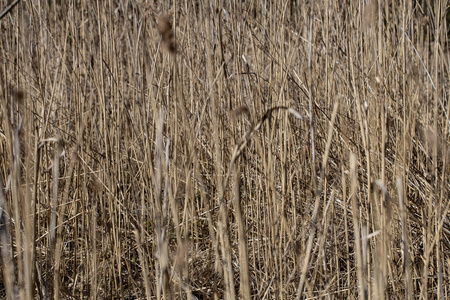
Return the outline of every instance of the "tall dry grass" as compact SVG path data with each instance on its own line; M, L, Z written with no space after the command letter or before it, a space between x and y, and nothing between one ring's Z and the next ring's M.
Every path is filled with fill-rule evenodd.
M444 299L450 297L449 142L449 1L228 1L178 1L170 2L122 0L98 1L49 1L22 1L1 15L0 56L0 236L1 258L0 297L10 299L142 299L311 299L316 298L405 299ZM6 9L12 1L0 0L0 10Z

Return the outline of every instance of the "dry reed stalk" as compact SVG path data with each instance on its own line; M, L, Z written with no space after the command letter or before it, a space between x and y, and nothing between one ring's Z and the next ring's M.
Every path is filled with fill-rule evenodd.
M291 108L281 106L272 108L266 111L262 118L259 120L257 124L251 126L250 130L246 132L241 143L236 146L233 152L228 170L226 175L221 186L224 190L228 185L228 181L232 171L238 159L241 155L243 151L247 146L254 133L258 131L262 125L266 120L269 120L273 112L278 111L285 110L292 115L297 118L303 120L303 116L298 112ZM219 225L222 231L223 236L221 241L222 251L227 251L224 253L230 254L229 247L229 242L226 223L227 210L226 205L227 205L224 201L224 195L219 193L219 201L220 205L219 210ZM229 272L228 284L230 287L231 297L234 297L234 290L235 289L231 290L231 275ZM231 271L231 259L224 259L224 261L229 263L227 264Z
M161 240L165 242L162 249L163 253L164 260L167 260L167 266L165 266L166 270L163 269L165 273L164 276L166 276L166 284L164 296L165 299L172 299L172 291L169 287L169 269L168 271L169 265L169 255L168 246L166 242L165 243L166 238L165 237L167 233L167 214L168 206L167 208L168 199L167 192L168 194L169 161L170 138L166 142L166 147L165 152L166 150L165 161L165 180L164 185L163 204L162 211L163 215L162 222L162 229Z
M54 270L53 279L55 287L54 289L55 293L55 298L59 298L60 294L55 292L60 290L61 278L61 268L63 252L64 241L63 234L63 229L65 222L64 217L66 214L67 206L70 201L69 196L75 169L75 166L78 161L78 155L75 150L71 155L71 161L67 175L68 177L64 191L62 199L63 199L63 204L59 215L56 236L55 249Z
M0 14L0 20L10 12L20 1L21 0L15 0L12 2L4 9L3 10Z
M149 4L119 0L90 2L84 0L64 6L57 1L25 2L0 20L0 98L4 100L0 117L0 166L10 233L5 238L15 277L12 285L17 298L30 297L30 288L46 300L59 288L61 298L128 298L157 297L161 268L158 257L162 210L167 210L165 228L168 254L177 249L174 261L169 255L168 265L173 298L223 298L247 287L252 298L263 299L298 297L298 281L305 275L303 297L356 298L361 267L369 296L395 298L418 294L425 298L445 297L449 293L448 218L448 131L446 42L448 34L445 2L414 1L352 1L342 4L327 0L304 3L293 1L213 2L181 1L170 7L164 2ZM55 266L47 274L45 267L48 256L53 187L52 165L54 158L53 145L33 149L32 141L60 134L69 147L78 148L79 163L70 171L72 159L61 159L59 184L61 204L57 207ZM163 136L172 138L168 170L161 155L159 194L156 198L155 146L160 106L167 111ZM402 180L404 211L387 219L384 197L371 178L379 178L390 193L398 176ZM259 126L253 115L265 115L269 108L282 105L303 113L314 128L283 118ZM13 108L15 126L24 120L19 138L14 140L9 89L13 86L26 86L25 110ZM354 208L348 151L361 158L356 179L359 211ZM239 189L247 250L241 245L241 227L235 205L237 167L240 171ZM320 201L312 245L308 250L311 217L318 193ZM20 182L12 175L18 147L20 151ZM248 257L248 286L243 282L241 257ZM94 176L104 185L101 194L96 194L91 185ZM236 115L251 111L253 116L234 119L228 112L236 108ZM7 295L7 279L0 277L0 295ZM409 242L410 272L403 264L407 257L404 241ZM47 292L44 281L60 277L59 281ZM355 240L359 235L361 264L357 260ZM352 212L357 215L359 230L352 230ZM307 251L310 255L305 274L300 273ZM15 202L31 204L18 212ZM176 42L176 59L169 49ZM217 228L218 221L227 228ZM336 114L332 107L339 102Z
M139 230L137 229L134 231L136 242L138 245L138 253L141 265L142 265L142 272L144 280L145 292L147 299L150 299L152 296L150 285L150 280L148 270L149 267L146 259L143 244L144 241L142 232L141 234L140 231L144 229L142 228Z
M32 170L38 168L36 160L37 155L36 154L38 146L38 140L37 136L33 136L33 129L32 122L33 118L31 112L27 109L27 104L24 100L21 110L21 113L24 117L24 126L25 130L23 139L25 151L24 158L24 178L26 183L26 187L24 193L24 204L23 208L25 217L23 226L24 246L24 269L23 269L25 285L23 299L29 300L34 299L36 291L35 290L35 255L36 257L35 250L35 202L33 190L35 183L35 174L33 174Z
M47 262L47 271L49 272L54 261L53 258L55 249L56 239L56 230L58 211L59 180L60 176L60 159L63 153L64 142L60 136L55 138L50 138L42 141L42 143L49 142L55 142L55 151L53 163L52 167L53 183L52 190L51 213L51 218L49 226L49 236ZM54 296L59 297L59 285L54 283ZM50 278L48 276L46 285L47 291L49 288Z
M307 274L307 266L308 268L314 238L315 238L317 228L317 216L319 211L320 205L320 192L327 190L321 186L317 186L316 197L313 213L311 218L311 222L309 236L306 249L306 253L301 271L301 277L297 293L297 299L300 299L303 293L305 283ZM322 165L321 178L320 184L322 184L324 179L328 157L330 147L332 139L333 128L339 105L336 101L333 111L331 121L329 127L327 143L325 149L325 154L323 157ZM314 123L313 124L312 113L310 123L312 128ZM311 136L314 137L314 131L315 130L311 129ZM310 143L314 143L313 139ZM310 109L312 107L310 103ZM312 151L314 152L314 148Z
M22 116L16 116L23 99L23 93L20 92L11 98L10 110L10 120L12 136L12 159L11 182L12 212L13 216L14 232L16 253L21 253L23 240L21 233L22 225L24 216L19 208L22 207L24 199L23 196L23 192L21 188L22 174L21 163L22 165L22 153L20 137L22 129L23 121ZM17 285L20 286L24 284L23 271L23 256L19 254L15 263L17 270ZM18 289L19 297L23 296L23 290Z
M223 150L221 145L220 136L221 135L218 102L216 102L216 90L213 72L214 71L213 67L212 52L211 46L207 44L206 51L206 67L209 91L211 99L212 128L213 132L214 157L216 173L215 175L216 187L219 198L219 214L217 222L219 242L214 251L216 255L219 253L219 246L221 258L217 257L215 259L215 272L218 274L223 273L224 278L225 292L224 297L232 300L236 298L235 291L234 274L233 274L231 253L228 229L228 209L223 200L225 192L225 185L222 178L223 176ZM212 37L210 19L205 19L206 36ZM220 261L222 264L222 270L220 270Z
M4 191L5 187L4 186L2 177L0 175L0 232L1 252L1 256L3 267L2 277L5 287L5 291L7 299L17 299L17 287L15 284L16 280L15 279L14 265L13 254L13 249L10 230L10 218L8 214L7 200Z
M322 269L324 273L328 273L327 261L326 259L325 252L328 228L331 226L332 218L329 217L329 211L330 207L334 201L336 192L333 188L330 196L328 200L324 199L324 203L327 203L323 210L321 223L320 227L323 228L318 236L318 246L317 246L319 254L318 253L317 264L319 264L322 260ZM330 285L330 282L323 292L324 295L330 292L328 289ZM316 268L315 273L320 272L319 268ZM326 190L326 185L324 182L324 190ZM318 275L316 274L312 277L314 278ZM324 274L328 277L330 274ZM324 198L326 197L324 194Z
M32 282L32 275L33 265L30 265L32 261L32 234L31 225L33 221L30 218L31 211L30 194L28 189L24 189L21 187L24 176L28 185L29 173L22 174L22 165L24 158L26 166L30 166L30 155L24 157L23 152L30 152L23 145L20 136L29 133L30 127L27 119L29 116L24 109L25 105L24 92L21 90L15 90L12 94L10 103L2 106L2 115L6 115L6 132L11 138L9 144L12 154L12 169L10 174L11 184L11 194L12 202L9 202L5 193L9 189L3 185L3 179L0 179L0 221L1 225L0 240L2 251L2 260L4 264L4 273L6 288L6 296L10 299L30 299L33 293ZM14 251L14 240L12 239L10 222L11 220L14 227L16 251ZM16 258L14 259L14 252L17 252ZM10 214L14 214L14 218L11 218ZM26 249L23 251L22 243ZM17 288L21 286L26 288Z
M402 245L403 267L403 271L405 275L405 299L413 299L413 287L412 272L409 243L408 222L406 211L407 203L405 203L404 197L403 184L400 178L397 178L397 188L399 199L399 210L402 229Z
M234 189L233 206L235 211L237 226L238 224L239 261L240 279L240 298L245 300L249 300L251 295L250 292L250 284L249 269L248 265L249 261L248 252L245 224L246 224L241 208L240 183L240 178L241 174L239 166L236 164L234 168Z
M17 273L22 276L23 280L24 288L19 289L19 298L24 299L32 299L34 294L34 253L33 249L34 239L34 215L32 205L32 198L31 193L32 179L31 170L34 166L32 159L32 143L33 139L37 143L32 134L33 129L30 120L32 120L32 115L27 108L28 102L25 96L25 92L21 90L16 89L13 93L14 104L17 115L11 115L11 119L17 119L19 124L17 130L17 136L18 142L13 142L13 147L17 147L14 153L19 158L15 158L20 164L18 172L20 179L20 191L21 207L14 210L20 211L23 220L20 225L21 237L23 240L24 249L18 255L22 256L23 264L23 269L17 269Z
M448 13L447 1L437 1L434 6L435 12L435 33L434 48L435 52L434 69L435 72L434 77L437 84L433 97L434 99L434 124L433 128L435 133L439 132L438 121L441 115L439 111L440 97L440 85L442 81L438 79L440 78L439 70L441 70L441 60L437 54L440 52L441 45L440 41L444 38L442 28L444 25L442 21L442 16ZM442 212L443 200L442 195L439 190L441 186L440 185L438 151L438 142L437 138L433 146L433 155L432 153L434 168L434 176L435 180L434 185L434 191L436 198L436 208L435 228L437 228L441 217ZM436 242L436 265L438 281L437 288L437 297L440 299L445 296L443 282L443 269L442 252L438 250L441 249L442 230L438 230L434 233L439 237ZM447 116L447 120L442 120L446 123L450 122Z
M387 286L388 284L387 279L389 274L388 271L389 266L387 257L391 254L390 248L391 240L389 230L391 226L392 209L390 196L384 184L380 180L376 180L373 182L374 186L373 190L375 194L375 186L380 190L382 195L380 203L380 211L378 223L380 227L381 234L381 238L376 250L377 263L374 268L375 278L373 283L374 287L374 294L376 298L383 299L386 297Z
M91 247L90 246L91 251L89 254L92 266L88 276L89 276L90 280L90 294L92 295L93 299L97 299L98 295L98 259L97 238L98 240L97 231L97 227L98 205L98 201L94 200L91 208L90 215L90 224L91 231L90 235L92 236ZM60 291L55 289L55 291ZM55 286L60 288L57 285Z
M361 230L359 218L360 210L360 206L358 202L358 191L357 164L356 156L354 153L350 153L350 162L351 184L351 200L352 214L353 224L355 239L355 253L356 259L357 277L357 281L359 293L359 297L363 299L367 299L369 295L367 290L366 279L364 276L364 271L365 267L362 249L363 247L361 237Z
M163 174L166 173L163 168L162 162L164 150L163 145L163 130L165 115L161 109L160 111L156 131L156 140L155 169L155 205L156 203L155 212L155 220L157 220L161 223L156 224L158 255L157 261L159 265L158 268L159 272L157 275L158 281L157 298L160 299L170 297L172 293L170 287L168 242L166 237L167 209L167 187L164 188L164 192L161 196Z

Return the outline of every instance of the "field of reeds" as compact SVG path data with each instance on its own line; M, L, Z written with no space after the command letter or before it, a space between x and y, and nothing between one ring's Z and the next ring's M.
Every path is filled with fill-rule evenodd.
M450 298L450 233L449 32L450 10L448 1L437 0L273 1L158 1L136 0L0 1L0 78L0 298L11 299L446 299Z

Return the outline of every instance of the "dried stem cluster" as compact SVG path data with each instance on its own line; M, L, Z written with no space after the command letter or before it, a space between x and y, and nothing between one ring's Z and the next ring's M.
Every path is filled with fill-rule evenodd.
M10 299L307 299L318 298L359 299L450 298L449 141L449 10L447 1L362 1L173 1L173 7L162 1L113 0L109 1L14 1L0 0L0 132L0 297Z

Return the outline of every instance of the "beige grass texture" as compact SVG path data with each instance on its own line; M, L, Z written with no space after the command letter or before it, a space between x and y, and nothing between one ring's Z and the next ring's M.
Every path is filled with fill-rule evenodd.
M0 1L0 72L0 299L450 299L450 239L449 30L450 12L449 1L404 0L306 1L159 1L135 0Z

